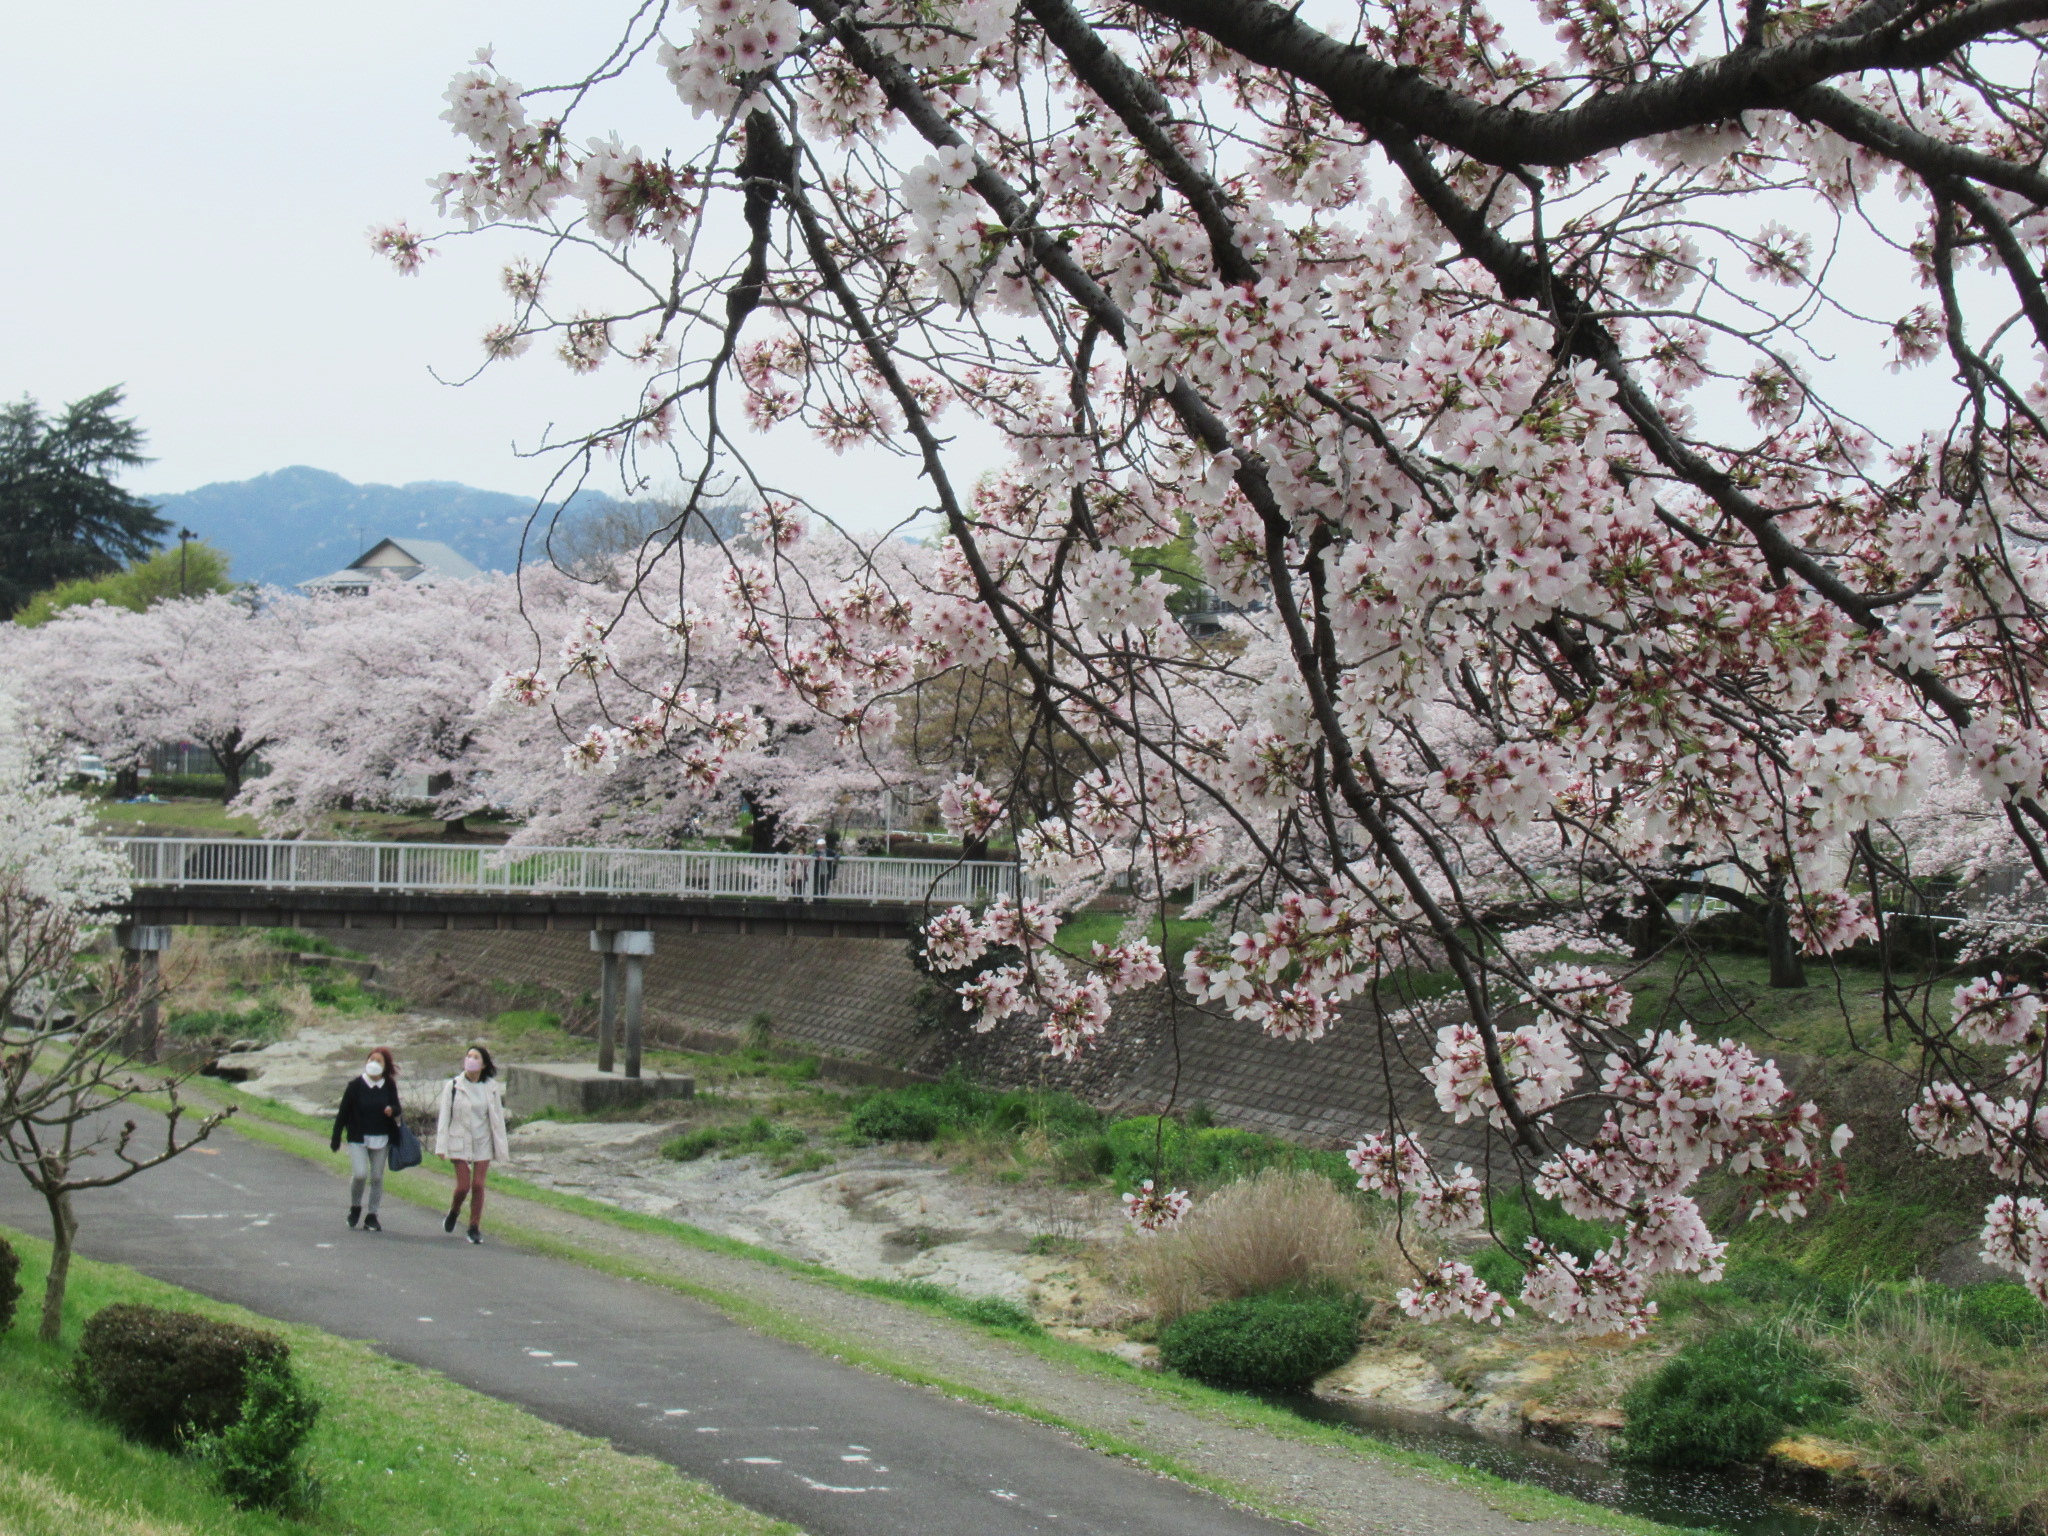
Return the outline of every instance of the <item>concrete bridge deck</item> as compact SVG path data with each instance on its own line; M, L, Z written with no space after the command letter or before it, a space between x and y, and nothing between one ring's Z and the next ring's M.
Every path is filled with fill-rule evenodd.
M991 862L623 848L519 848L278 840L135 837L107 840L127 857L134 886L125 909L130 923L153 926L268 926L753 933L902 939L911 923L955 902L977 906L1019 890L1017 866Z

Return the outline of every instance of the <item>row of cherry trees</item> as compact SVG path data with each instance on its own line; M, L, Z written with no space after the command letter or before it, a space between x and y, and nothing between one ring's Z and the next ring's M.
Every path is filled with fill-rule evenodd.
M337 810L412 807L426 788L443 819L496 810L519 821L521 842L668 841L698 825L728 825L743 805L764 834L824 825L847 796L922 784L926 777L900 748L895 710L871 705L833 719L829 693L789 686L760 651L768 610L746 581L671 557L647 570L576 575L537 566L525 578L375 587L366 597L218 596L160 603L141 613L99 605L68 611L42 627L0 634L5 655L39 716L76 748L98 753L113 770L140 764L160 742L187 740L209 747L225 770L227 798L277 832L304 832ZM901 685L910 675L905 657L878 661ZM260 752L267 772L243 781L249 762ZM674 672L688 665L692 686L672 687ZM665 578L672 589L663 605L650 599ZM827 559L808 574L836 581Z
M621 412L582 439L579 463L747 488L805 522L745 431L775 424L914 458L948 538L930 570L877 572L880 612L908 606L917 643L1001 655L998 690L1030 751L948 796L964 832L1013 825L1035 862L1073 891L1118 870L1155 893L1202 875L1235 934L1190 955L1186 985L1278 1035L1312 1040L1361 997L1393 1062L1424 1017L1399 995L1403 976L1448 969L1457 995L1419 1066L1447 1111L1498 1131L1486 1169L1444 1166L1401 1124L1360 1141L1360 1176L1439 1233L1485 1221L1479 1189L1514 1176L1621 1231L1590 1265L1535 1245L1521 1300L1583 1327L1642 1327L1653 1277L1720 1267L1692 1189L1714 1167L1748 1184L1758 1210L1793 1217L1833 1180L1840 1139L1751 1050L1631 1013L1624 969L1546 962L1590 913L1720 883L1781 917L1781 946L1819 956L1881 933L1932 839L1960 866L2048 878L2042 488L2048 464L2045 0L1851 0L1730 6L1232 0L689 0L630 9L609 59L520 63L574 84L525 92L483 54L445 94L464 161L437 182L443 215L526 243L504 277L511 310L483 344L493 366L543 347L576 372L619 371ZM1918 1042L1916 1133L1938 1155L1984 1157L2010 1188L1987 1213L1984 1252L2048 1295L2048 1054L2034 992L2011 978L1965 987L1887 973L1885 1029ZM984 1022L1035 1016L1059 1051L1081 1050L1159 957L1140 943L1074 965L1051 953L1051 912L947 913L930 938L952 963L1012 945L1023 957L970 983ZM843 721L887 700L898 633L799 579L798 547L776 536L749 581L773 598L777 622L741 641ZM1182 547L1245 617L1202 639L1173 621L1160 569ZM610 83L660 70L685 111L649 150L612 130ZM1418 1315L1496 1316L1506 1300L1448 1261L1406 1293ZM404 273L428 271L435 240L401 224L373 237ZM1948 812L1916 845L1896 824Z

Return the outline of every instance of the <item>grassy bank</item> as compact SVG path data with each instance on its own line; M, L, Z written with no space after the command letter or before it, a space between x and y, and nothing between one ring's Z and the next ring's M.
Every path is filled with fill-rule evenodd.
M63 1344L43 1345L24 1315L0 1341L0 1529L12 1536L328 1536L445 1536L488 1531L493 1536L796 1536L793 1527L761 1517L653 1460L628 1456L417 1368L383 1358L367 1347L311 1328L278 1323L114 1266L75 1260L70 1279ZM79 1328L91 1314L118 1301L177 1308L276 1332L290 1343L294 1364L324 1404L308 1450L324 1491L318 1509L301 1520L234 1510L190 1460L132 1444L78 1407L64 1381ZM7 1232L25 1262L21 1279L30 1298L39 1293L48 1247L39 1240Z
M262 838L267 834L253 817L229 812L217 794L188 793L199 785L187 780L169 791L144 787L160 797L152 802L131 803L104 797L95 807L96 817L109 835L181 835L214 838ZM447 825L433 816L402 812L332 812L306 834L313 839L380 842L447 841ZM500 841L509 829L508 824L489 817L467 817L465 841Z
M172 1049L209 1053L236 1043L268 1044L326 1017L395 1011L402 1006L366 989L357 975L347 970L292 963L295 956L348 958L352 953L322 938L292 929L187 930L165 970L169 989L165 1011L165 1027Z

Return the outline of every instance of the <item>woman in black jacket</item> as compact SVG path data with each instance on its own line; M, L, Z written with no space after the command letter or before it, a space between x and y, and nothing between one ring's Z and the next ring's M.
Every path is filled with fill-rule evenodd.
M333 1125L329 1148L338 1152L346 1135L353 1174L347 1223L353 1230L361 1219L363 1231L382 1231L378 1215L389 1145L396 1134L402 1109L398 1094L396 1061L388 1048L378 1047L371 1052L361 1073L350 1080L342 1096Z

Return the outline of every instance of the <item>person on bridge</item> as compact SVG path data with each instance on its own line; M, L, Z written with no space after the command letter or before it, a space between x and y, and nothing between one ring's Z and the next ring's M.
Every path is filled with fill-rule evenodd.
M452 1203L444 1222L444 1232L454 1232L466 1195L471 1200L467 1237L472 1244L481 1243L481 1218L484 1205L486 1178L490 1161L510 1155L501 1093L490 1052L481 1045L473 1045L466 1054L462 1072L449 1079L440 1096L436 1138L437 1153L454 1164L456 1180Z
M379 1214L388 1149L402 1115L395 1058L387 1047L374 1048L359 1075L351 1078L344 1090L333 1125L330 1141L331 1150L339 1151L345 1134L347 1140L352 1174L347 1226L371 1232L382 1231Z

